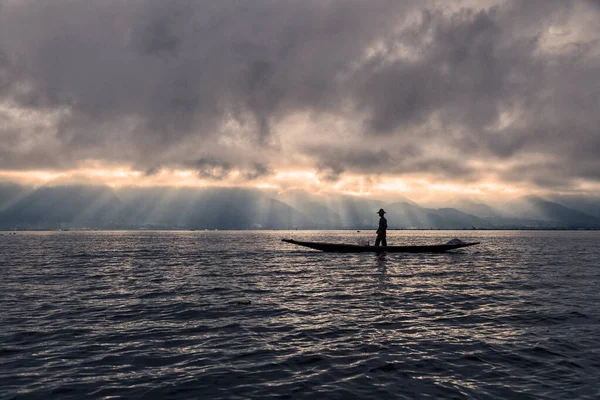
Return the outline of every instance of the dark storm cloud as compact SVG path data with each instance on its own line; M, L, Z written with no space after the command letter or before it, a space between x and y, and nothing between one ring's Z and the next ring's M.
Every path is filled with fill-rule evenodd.
M269 176L273 174L273 170L267 165L257 162L250 165L251 166L246 166L242 175L243 180L254 180Z
M384 150L371 150L363 148L352 148L349 146L344 147L328 145L324 145L318 146L310 145L301 148L301 151L311 155L317 164L323 169L329 169L338 171L338 173L343 173L345 168L335 167L337 166L349 165L354 172L373 172L390 167L391 158L389 153Z
M217 138L221 125L232 119L249 128L245 132L257 146L267 144L272 122L290 112L321 107L334 109L340 100L334 78L349 62L358 57L375 34L378 22L389 26L398 18L387 14L387 8L393 11L402 8L391 2L381 2L382 8L372 8L362 1L312 2L257 1L252 3L234 1L212 2L183 1L172 3L150 0L84 2L71 0L45 3L26 1L5 3L0 20L0 47L12 63L27 73L25 79L39 97L49 99L55 107L68 107L73 115L60 124L58 134L63 142L65 159L77 160L82 155L144 164L147 159L190 137L202 137L210 147ZM127 146L108 150L116 136L126 136ZM14 91L4 89L1 97L15 99ZM152 168L154 160L148 160L148 167Z
M192 162L187 163L186 166L193 169L197 172L199 177L206 179L214 179L216 180L223 179L229 176L233 169L233 166L229 163L211 157L207 158L201 158Z
M600 12L597 1L534 1L464 2L462 8L448 2L418 2L338 0L326 1L218 1L107 0L91 2L64 0L48 2L0 0L0 103L40 113L55 113L55 131L43 135L24 115L0 114L6 122L0 134L11 139L1 144L0 167L10 170L34 165L72 165L87 159L130 163L144 172L188 165L204 177L222 179L239 169L248 180L268 176L282 159L293 155L282 153L277 136L287 134L278 128L285 119L296 114L332 117L355 130L334 145L301 146L290 151L308 157L324 179L335 180L345 173L396 174L423 172L434 175L472 178L478 176L469 161L488 161L491 169L517 157L531 157L563 166L550 170L554 178L544 180L544 168L529 177L519 167L502 169L505 179L527 176L531 183L542 186L579 179L600 180L600 112ZM307 135L305 142L319 143L326 131ZM21 148L15 154L10 146Z
M248 165L235 165L229 162L212 157L206 157L179 165L188 168L195 170L200 178L212 180L220 180L229 177L234 171L236 167L241 169L241 174L236 178L246 181L250 181L271 175L273 172L269 166L261 163L255 162Z
M337 181L346 172L354 174L385 174L389 175L420 174L440 177L452 180L457 178L468 182L478 177L478 171L468 167L458 159L449 157L441 154L434 157L423 154L418 147L409 144L396 147L388 146L389 150L381 149L373 150L347 147L342 149L329 146L308 146L302 149L314 159L320 179L328 182Z
M320 180L327 182L335 182L339 180L341 176L345 171L345 167L343 167L340 163L329 161L324 161L317 165L318 176Z
M449 19L443 12L423 11L420 22L391 39L390 47L396 46L406 34L414 38L413 50L422 53L416 62L397 61L389 62L384 58L381 63L367 64L364 71L360 71L361 80L356 96L360 102L360 106L370 110L369 131L388 133L393 133L398 127L426 122L433 112L440 112L443 121L455 122L458 118L475 128L480 128L496 118L498 105L514 88L509 81L510 72L515 68L512 62L530 54L533 49L518 43L510 43L508 49L503 49L502 37L503 33L495 16L496 11L482 11L462 10ZM510 54L512 59L504 58L503 52Z

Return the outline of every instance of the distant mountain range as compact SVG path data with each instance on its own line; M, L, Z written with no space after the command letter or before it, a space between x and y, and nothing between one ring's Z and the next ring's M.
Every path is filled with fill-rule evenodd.
M600 229L600 208L594 199L573 197L548 199L532 196L521 197L499 208L471 200L453 201L443 208L426 208L404 197L400 202L389 203L360 197L336 194L315 195L302 191L290 191L281 193L241 188L133 188L113 189L107 186L69 185L32 188L14 184L0 184L0 230L83 229L301 229L373 229L379 220L375 212L380 208L386 209L390 229Z

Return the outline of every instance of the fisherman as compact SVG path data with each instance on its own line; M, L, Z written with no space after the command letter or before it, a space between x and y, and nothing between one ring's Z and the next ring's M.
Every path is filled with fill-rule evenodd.
M376 239L375 246L379 246L381 242L382 246L387 246L386 234L387 226L387 221L383 214L387 213L382 209L381 208L378 212L378 213L380 217L379 224L379 226L377 230L377 235Z

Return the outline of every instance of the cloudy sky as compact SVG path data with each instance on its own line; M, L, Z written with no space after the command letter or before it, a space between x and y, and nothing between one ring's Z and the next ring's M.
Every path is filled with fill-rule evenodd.
M462 193L501 194L512 193L600 193L600 0L445 1L347 0L174 0L0 0L0 179L37 183L54 180L84 180L120 185L244 185L282 189L297 187L358 193L400 193L413 197Z

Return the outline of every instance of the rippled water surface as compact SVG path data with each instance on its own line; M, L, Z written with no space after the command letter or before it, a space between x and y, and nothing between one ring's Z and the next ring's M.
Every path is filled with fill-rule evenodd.
M280 238L355 243L373 232L87 232L3 233L0 237L0 398L334 398L600 398L600 232L389 231L388 244L437 244L456 237L483 243L452 254L327 254L282 243Z

